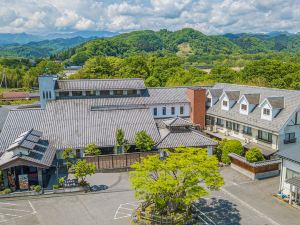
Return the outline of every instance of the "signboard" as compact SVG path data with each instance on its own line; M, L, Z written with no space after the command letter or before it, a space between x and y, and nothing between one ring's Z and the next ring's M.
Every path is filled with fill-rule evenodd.
M26 174L22 174L24 175L19 175L19 185L20 189L24 190L25 189L29 189L28 180L28 175Z

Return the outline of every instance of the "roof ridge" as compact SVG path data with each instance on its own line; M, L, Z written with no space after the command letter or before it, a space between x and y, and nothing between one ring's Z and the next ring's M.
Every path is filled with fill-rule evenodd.
M61 81L79 81L77 80L84 81L112 81L121 80L119 81L126 80L140 80L145 81L141 78L109 78L105 79L68 79L56 80L60 82Z
M222 84L220 85L236 86L244 87L255 88L266 89L270 89L276 91L276 90L280 91L289 92L295 92L299 93L300 91L300 90L294 90L286 89L274 88L270 87L258 86L253 85L239 84L228 83L224 83L220 82L222 83L217 83L213 86L219 85ZM218 89L217 87L216 89Z

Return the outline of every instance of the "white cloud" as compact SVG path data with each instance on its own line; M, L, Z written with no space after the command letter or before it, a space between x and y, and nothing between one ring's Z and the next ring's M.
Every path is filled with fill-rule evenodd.
M300 1L292 0L114 0L9 0L0 0L0 32L34 32L47 33L60 31L85 30L97 30L127 31L139 29L160 29L165 28L173 30L185 27L192 27L206 33L210 34L232 32L236 33L241 32L267 32L275 30L287 30L292 32L296 32L300 31L299 25L300 21Z

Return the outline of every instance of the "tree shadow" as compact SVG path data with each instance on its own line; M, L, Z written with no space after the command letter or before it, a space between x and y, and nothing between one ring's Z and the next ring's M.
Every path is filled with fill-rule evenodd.
M228 200L222 199L212 198L210 199L201 199L196 203L194 204L193 211L193 216L195 224L210 224L225 225L223 224L230 225L239 225L241 220L240 212L239 211L236 207L238 206Z

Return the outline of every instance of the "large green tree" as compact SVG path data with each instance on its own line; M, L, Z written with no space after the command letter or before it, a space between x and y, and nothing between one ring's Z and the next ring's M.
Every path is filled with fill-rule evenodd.
M137 199L145 201L146 205L154 205L158 213L168 215L174 212L186 212L194 201L209 194L209 190L217 190L224 184L218 168L218 161L216 157L208 155L206 149L190 148L180 147L182 148L177 148L172 151L167 151L167 156L164 161L160 159L159 155L155 155L149 156L143 159L142 162L138 162L132 165L133 171L130 172L131 187L135 190L135 195Z

